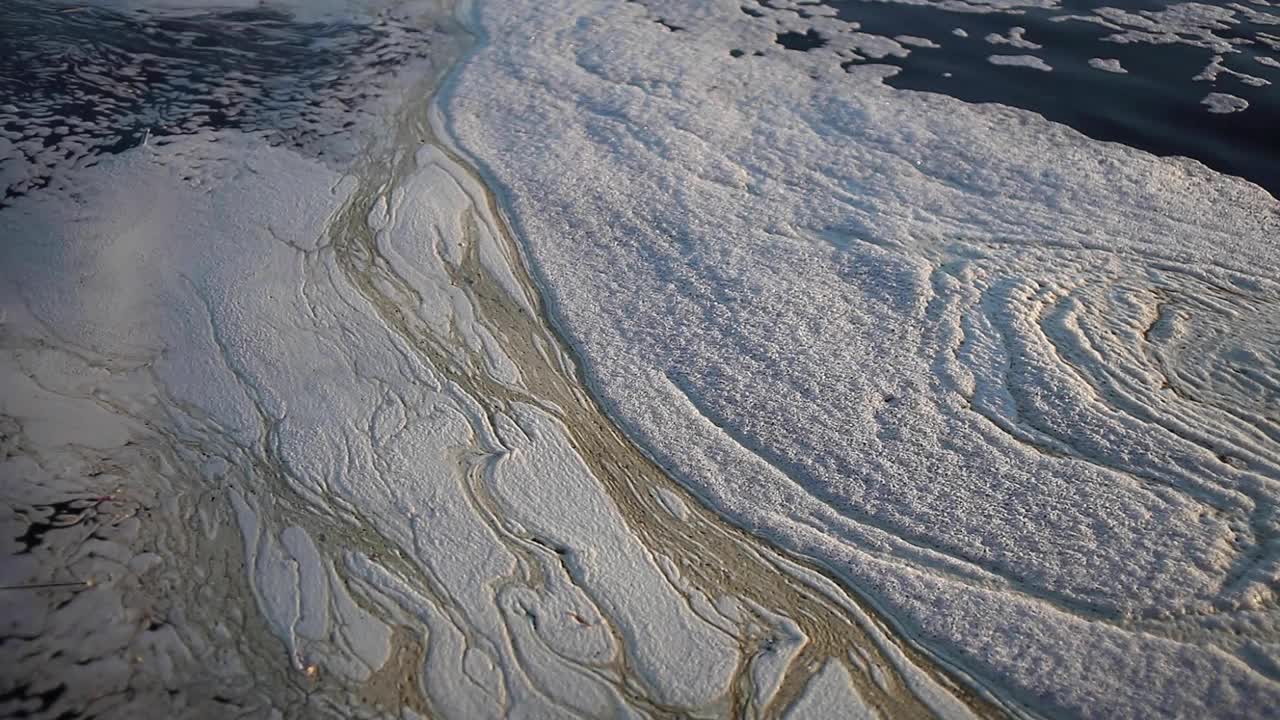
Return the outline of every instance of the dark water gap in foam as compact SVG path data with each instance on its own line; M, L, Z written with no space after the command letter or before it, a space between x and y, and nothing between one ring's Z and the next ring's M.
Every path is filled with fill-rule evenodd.
M1213 50L1181 44L1120 43L1101 40L1115 31L1093 23L1055 18L1089 14L1102 7L1116 7L1132 13L1164 10L1173 4L1148 0L1065 0L1058 8L981 13L873 0L822 0L840 20L859 23L861 32L890 37L908 35L930 39L941 48L911 47L909 57L864 60L901 68L887 83L896 88L941 93L972 103L992 102L1027 109L1100 140L1117 142L1162 156L1179 155L1196 159L1213 169L1250 180L1280 198L1280 143L1275 138L1280 125L1280 69L1257 62L1256 57L1280 58L1280 52L1254 40L1261 34L1280 35L1280 27L1243 21L1214 31L1218 37L1245 40L1223 59L1228 68L1271 81L1272 85L1253 87L1225 73L1214 82L1193 80L1215 56ZM1211 114L1201 102L1209 92L1230 93L1250 103L1246 110L1229 114ZM993 65L987 58L993 55L1033 55L1054 68L1049 72L1026 67ZM987 42L987 34L1006 35L1012 27L1024 27L1026 39L1042 46L1035 50ZM1127 71L1124 75L1091 68L1090 58L1116 58ZM773 7L769 0L750 0L742 5L744 11ZM778 36L781 46L803 50L822 45L813 41L800 48ZM952 33L959 27L968 37Z

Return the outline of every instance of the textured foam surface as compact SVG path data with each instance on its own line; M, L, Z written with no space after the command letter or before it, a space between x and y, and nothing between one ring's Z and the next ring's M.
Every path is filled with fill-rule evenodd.
M502 190L558 320L583 355L591 381L626 428L691 487L746 527L827 563L888 607L919 637L1039 708L1088 715L1198 714L1245 715L1280 698L1276 660L1277 498L1280 463L1277 397L1277 202L1255 186L1195 164L1092 141L1030 113L889 89L873 65L846 74L802 53L727 60L727 50L769 44L773 29L734 5L480 2L471 18L488 39L450 88L449 126Z

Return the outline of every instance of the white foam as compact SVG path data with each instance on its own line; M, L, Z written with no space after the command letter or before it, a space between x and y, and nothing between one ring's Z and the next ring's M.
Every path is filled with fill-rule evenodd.
M1214 92L1207 95L1202 99L1201 104L1207 106L1208 112L1216 114L1229 114L1244 111L1249 107L1248 101L1240 97L1225 93Z
M1245 84L1256 87L1266 86L1271 84L1269 80L1231 69L1224 64L1224 57L1220 55L1215 55L1206 67L1197 75L1192 78L1197 81L1217 82L1218 78L1224 74L1234 77Z
M1029 112L886 88L881 67L838 71L818 52L777 54L733 64L726 51L769 44L775 28L742 15L735 3L648 3L651 11L686 30L675 34L625 8L583 0L553 7L531 2L477 2L472 20L491 41L471 58L450 89L448 127L500 187L555 313L607 407L655 456L731 517L788 547L818 557L881 602L930 645L1020 699L1065 714L1141 715L1149 708L1239 716L1280 696L1278 685L1252 669L1241 638L1279 560L1267 540L1275 523L1277 441L1247 389L1277 382L1267 349L1275 340L1277 202L1259 188L1188 161L1095 142Z
M881 716L862 700L853 686L847 669L838 662L832 661L825 666L822 671L815 675L799 701L786 713L787 720L822 720L830 718L846 718L850 720L874 720Z
M1089 61L1089 66L1095 69L1118 74L1125 74L1128 72L1117 59L1091 58Z
M244 573L253 594L237 612L260 613L278 644L266 657L293 673L270 692L285 692L297 682L368 679L392 660L392 628L408 627L424 648L403 671L424 679L393 692L421 691L445 716L628 716L636 693L668 706L709 711L724 706L740 664L736 627L692 607L675 566L643 546L549 410L483 397L462 378L534 398L500 336L504 329L483 319L468 274L482 269L487 293L503 295L515 314L536 312L507 255L483 187L441 148L411 146L404 175L374 208L367 249L338 248L338 239L360 243L362 229L339 211L362 186L313 160L230 132L215 137L189 137L112 156L76 175L76 203L56 189L32 194L0 213L0 233L23 240L0 247L0 302L10 343L0 347L6 382L23 389L26 377L50 390L6 393L2 410L23 421L31 447L64 459L73 448L115 448L139 436L169 452L199 455L198 465L170 473L229 502L243 542ZM378 253L367 278L342 263L367 250ZM72 695L94 689L80 682Z
M942 46L929 39L916 36L904 35L898 35L893 39L904 45L916 47L935 49L941 48Z
M1030 55L992 55L987 58L992 65L1015 67L1023 67L1047 72L1052 71L1052 67L1040 58Z
M1267 80L1228 68L1224 64L1224 58L1240 54L1247 48L1261 44L1276 48L1275 37L1266 33L1237 27L1247 23L1263 26L1280 24L1280 15L1264 8L1273 6L1256 3L1257 8L1241 3L1215 4L1191 2L1171 4L1158 10L1128 10L1112 7L1094 8L1090 15L1060 15L1052 18L1053 22L1087 22L1111 31L1102 41L1124 44L1181 45L1207 50L1213 54L1208 66L1193 80L1215 79L1223 71L1250 85L1261 87L1270 84ZM1263 57L1255 55L1263 64L1267 64Z
M988 34L985 38L987 43L999 45L1008 45L1015 48L1024 49L1040 49L1044 46L1030 41L1025 38L1026 29L1024 27L1016 26L1011 28L1006 35L1002 35L995 33Z

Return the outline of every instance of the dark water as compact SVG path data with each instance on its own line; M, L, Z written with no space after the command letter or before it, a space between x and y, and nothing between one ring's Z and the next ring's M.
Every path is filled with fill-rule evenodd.
M0 0L0 184L5 186L0 204L46 185L62 167L91 164L94 157L185 134L227 128L263 135L271 144L285 144L322 156L325 137L346 132L377 85L370 80L389 68L428 52L423 31L384 20L371 25L302 23L275 12L263 10L158 16L37 0Z
M1031 110L1097 139L1118 142L1157 154L1189 156L1216 170L1251 180L1280 198L1280 68L1258 62L1257 57L1280 60L1280 9L1240 2L1260 15L1249 19L1240 12L1229 22L1192 23L1173 28L1168 20L1150 16L1174 4L1147 0L1064 0L1059 9L987 13L962 12L931 6L860 0L824 0L841 21L860 24L860 31L890 37L909 35L930 39L941 48L912 47L909 57L845 61L845 65L869 62L897 65L902 70L886 82L894 87L940 93L973 103L994 102ZM1094 15L1107 6L1140 15L1156 29L1176 29L1183 40L1206 42L1195 34L1206 32L1231 50L1222 54L1225 67L1273 83L1256 87L1223 72L1216 81L1193 81L1219 52L1183 43L1105 42L1116 30L1067 16ZM1247 100L1249 108L1230 114L1213 114L1200 102L1210 92L1227 93ZM1034 55L1053 67L1052 72L991 64L989 55ZM1011 27L1025 27L1025 38L1043 47L1026 49L987 42L987 34L1007 35ZM816 47L814 34L780 33L778 43L802 51ZM1127 74L1108 73L1089 66L1090 57L1118 59ZM778 11L769 0L748 0L743 12ZM965 30L967 38L953 34L955 28ZM838 40L818 37L820 45ZM790 11L810 15L813 8ZM1207 3L1225 9L1228 3Z

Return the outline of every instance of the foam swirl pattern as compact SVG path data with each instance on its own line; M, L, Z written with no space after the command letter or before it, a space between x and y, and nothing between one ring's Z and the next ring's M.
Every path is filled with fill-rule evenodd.
M1045 252L1032 248L966 247L940 254L932 278L939 315L949 321L948 346L938 366L946 387L1007 437L1049 457L1071 460L1179 508L1208 528L1201 551L1189 558L1205 584L1182 587L1183 601L1174 601L1165 588L1128 587L1125 601L1089 603L1093 610L1154 617L1266 606L1272 602L1276 574L1276 520L1277 444L1276 283L1264 277L1184 265L1156 258L1094 250ZM1087 519L1081 517L1072 532L1090 541Z
M1266 191L1183 158L1163 158L1086 138L1029 112L886 87L884 66L835 69L828 56L782 50L772 18L728 2L694 6L657 0L615 6L585 1L550 9L531 3L474 3L472 20L489 38L449 90L450 129L502 191L559 323L583 357L588 377L626 430L698 493L747 528L821 562L880 603L922 642L1031 707L1067 717L1248 716L1280 699L1280 606L1277 602L1277 338L1280 208Z
M51 168L61 182L28 182L1 212L0 303L0 658L0 713L29 717L224 717L826 717L853 711L868 717L1000 717L1017 712L971 676L895 632L892 621L809 562L779 552L705 509L617 430L585 390L574 358L549 324L497 202L431 116L430 94L463 44L444 7L408 2L386 21L430 29L432 53L400 53L356 109L338 110L351 87L338 82L305 122L352 159L345 165L259 125L195 121L161 140L104 151L93 132L59 133L52 147L84 150L91 162L33 168L30 179ZM198 38L237 23L276 22L276 15L197 15L180 19ZM387 58L377 43L344 62L364 73ZM260 120L279 108L275 98L256 105ZM36 137L49 118L23 118Z

